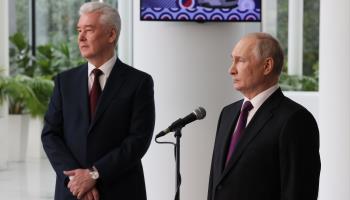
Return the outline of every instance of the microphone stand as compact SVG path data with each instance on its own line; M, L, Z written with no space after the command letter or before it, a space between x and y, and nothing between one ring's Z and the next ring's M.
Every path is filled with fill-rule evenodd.
M182 135L181 131L182 127L178 129L177 129L174 136L176 137L175 151L176 169L176 175L175 179L176 183L176 193L175 200L180 200L180 188L181 182L180 165L180 139Z

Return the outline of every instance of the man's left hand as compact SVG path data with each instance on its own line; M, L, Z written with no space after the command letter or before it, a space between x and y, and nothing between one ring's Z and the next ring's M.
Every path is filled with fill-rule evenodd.
M96 182L96 180L92 179L90 174L90 170L86 169L74 169L76 170L64 171L64 174L70 177L70 180L68 184L68 187L74 196L75 196L79 199L81 199L85 194L95 186Z

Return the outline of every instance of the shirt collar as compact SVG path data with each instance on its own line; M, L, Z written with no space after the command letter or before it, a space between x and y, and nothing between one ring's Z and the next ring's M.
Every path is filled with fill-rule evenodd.
M276 84L260 93L250 100L246 97L244 97L244 101L243 104L246 101L250 101L252 103L254 111L255 110L256 110L265 102L267 98L273 94L279 87L278 84Z
M117 55L113 55L113 57L109 59L109 60L99 67L99 69L103 72L103 76L104 74L106 78L109 77L109 73L110 74L113 67L116 62L117 57L115 56ZM92 70L96 68L92 63L88 62L88 75L90 76L92 72Z

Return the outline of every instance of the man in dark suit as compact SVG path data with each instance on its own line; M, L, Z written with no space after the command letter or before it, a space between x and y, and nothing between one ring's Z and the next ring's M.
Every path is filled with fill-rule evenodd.
M277 40L267 33L252 33L242 38L233 49L232 56L232 64L229 71L233 78L233 87L244 95L243 99L223 108L219 119L211 167L208 194L208 200L316 200L318 195L319 176L320 170L319 143L319 134L317 124L311 113L301 106L283 95L278 83L283 64L283 52Z
M146 200L146 192L141 159L148 149L151 140L154 127L155 117L153 81L150 75L133 68L121 62L116 56L114 51L120 31L120 18L117 10L104 3L91 2L83 5L80 9L80 17L77 27L79 48L82 56L87 59L88 63L59 74L55 79L55 86L48 110L45 117L45 122L42 134L42 140L44 148L57 176L56 181L55 200L87 199L92 200L113 200L118 199L127 200Z

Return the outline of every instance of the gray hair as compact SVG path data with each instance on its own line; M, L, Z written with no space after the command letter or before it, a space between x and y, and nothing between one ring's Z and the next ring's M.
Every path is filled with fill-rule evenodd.
M121 28L121 21L119 13L116 9L109 5L110 4L99 2L88 2L83 4L80 8L79 13L80 16L84 14L90 13L97 12L101 13L100 19L103 24L110 26L116 29L117 33L117 41L118 39L120 34Z
M274 63L274 72L278 75L280 75L282 71L284 62L284 54L281 46L278 40L271 35L267 33L259 32L255 33L251 33L246 36L248 37L252 37L256 39L257 39L256 51L258 56L262 59L266 59L266 58L270 57L273 59Z

